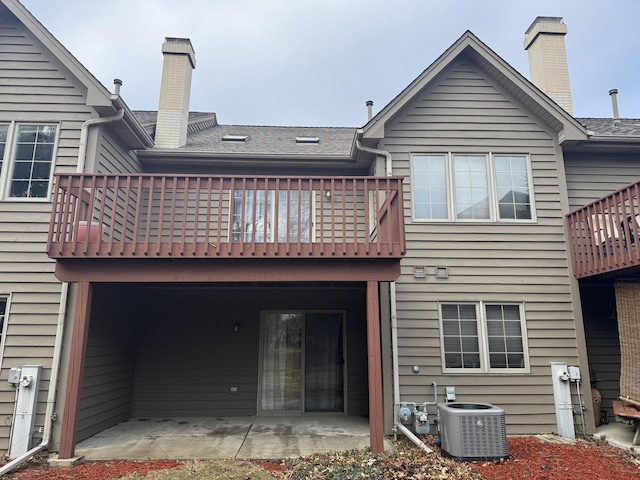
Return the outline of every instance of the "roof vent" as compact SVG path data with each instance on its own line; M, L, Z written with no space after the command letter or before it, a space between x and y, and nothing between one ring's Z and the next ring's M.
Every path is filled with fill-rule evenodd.
M296 139L296 143L315 144L319 143L319 137L315 136L297 136Z
M249 137L249 135L237 135L227 134L222 137L222 141L227 142L246 142L246 141Z

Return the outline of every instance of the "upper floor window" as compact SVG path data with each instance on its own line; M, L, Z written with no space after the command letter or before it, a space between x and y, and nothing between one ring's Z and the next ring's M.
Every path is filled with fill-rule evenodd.
M34 198L45 198L49 196L58 126L54 124L0 124L0 176L4 190L4 197L13 199Z
M412 161L413 207L415 220L491 221L522 220L533 220L533 214L528 157L524 155L470 154L413 154Z
M525 371L528 367L526 351L526 342L523 309L521 304L502 304L479 302L472 303L444 304L440 306L443 358L443 369L450 371L511 372L515 370Z

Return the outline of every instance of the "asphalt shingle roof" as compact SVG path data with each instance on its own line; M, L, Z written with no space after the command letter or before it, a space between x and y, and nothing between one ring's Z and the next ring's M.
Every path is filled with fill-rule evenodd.
M196 132L188 136L187 143L183 148L189 151L209 151L227 153L267 154L292 155L349 155L352 149L356 132L356 128L311 127L255 126L235 125L218 125ZM245 142L235 142L223 141L224 135L249 135ZM296 143L296 137L319 137L318 143Z
M612 118L577 118L575 119L585 126L589 132L593 132L593 135L598 136L625 137L640 137L640 119L629 119L623 118L616 121Z
M188 134L186 145L178 149L187 152L205 152L266 155L287 155L304 156L309 155L334 156L349 156L352 151L357 129L346 127L312 127L278 126L222 125L207 123L202 128L196 129ZM140 122L147 128L156 124L157 112L153 111L135 111L134 113ZM202 119L210 118L215 114L203 112L190 112L189 117L190 126ZM249 135L245 142L223 141L224 135ZM319 137L318 143L296 143L296 137Z

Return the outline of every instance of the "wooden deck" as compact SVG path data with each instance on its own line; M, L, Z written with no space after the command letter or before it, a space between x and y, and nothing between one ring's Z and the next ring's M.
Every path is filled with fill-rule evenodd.
M400 259L405 253L402 177L241 177L185 175L177 176L146 174L130 175L56 174L47 252L53 259L212 258L391 258Z
M574 275L578 278L582 278L609 273L640 266L640 185L640 181L622 188L567 215L567 224Z

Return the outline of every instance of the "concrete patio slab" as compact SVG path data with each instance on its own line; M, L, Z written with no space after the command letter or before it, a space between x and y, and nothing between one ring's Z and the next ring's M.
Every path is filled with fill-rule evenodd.
M130 419L78 443L76 447L76 455L84 456L86 460L137 459L276 459L304 456L319 452L338 451L369 446L369 424L367 418L336 415L305 415L301 416L229 417L202 418L198 417L172 418ZM385 444L385 448L390 448L390 444Z
M242 445L255 417L249 417L180 418L160 419L130 419L95 435L77 444L76 455L84 455L86 460L131 459L201 459L234 458Z

